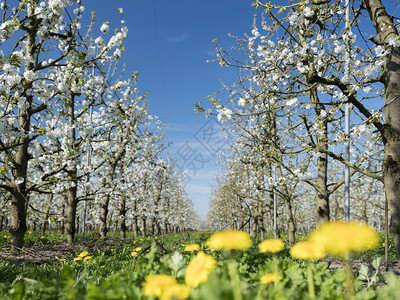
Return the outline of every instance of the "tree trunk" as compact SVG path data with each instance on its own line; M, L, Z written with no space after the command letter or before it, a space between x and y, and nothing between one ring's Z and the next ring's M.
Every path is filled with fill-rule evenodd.
M101 207L100 218L100 235L102 239L105 239L108 231L107 224L107 218L109 210L108 210L110 198L109 194L108 194L104 197L103 202Z
M126 200L124 196L121 197L120 210L120 226L122 237L122 239L125 239L126 237L126 233L127 229L126 224Z
M385 112L385 120L384 141L385 149L383 166L384 174L384 180L385 190L390 212L390 230L396 243L398 253L400 254L400 168L400 67L400 49L397 47L392 49L389 55L386 67L388 73L385 79L385 101L386 105Z
M296 228L293 214L292 203L291 194L290 196L289 191L286 185L283 185L282 189L283 194L282 197L284 202L286 215L286 220L288 231L288 236L289 242L292 246L295 242L295 238ZM278 167L277 170L279 177L283 177L283 175L281 167Z
M133 200L132 205L132 228L135 239L139 234L138 227L138 218L136 212L137 207L136 204L136 200Z
M147 225L146 218L144 215L142 218L142 235L144 236L146 235Z
M74 243L74 238L76 231L76 206L77 208L76 193L77 191L76 186L71 186L68 190L67 204L66 213L66 221L65 228L67 240L68 245L73 245Z
M316 194L315 199L317 211L317 223L318 225L329 221L330 219L329 193L327 187L327 180L328 160L328 156L324 153L318 153L317 164L317 171L318 173L316 183Z
M257 230L258 220L258 216L256 215L257 216L253 216L253 218L252 227L250 232L253 237L256 238L257 236ZM256 209L255 210L256 212Z
M49 216L50 210L50 206L48 206L46 210L45 216L43 221L42 222L42 229L41 227L42 234L45 234L47 228Z
M24 241L24 236L27 229L26 220L26 205L28 198L28 194L26 189L27 175L27 170L29 157L28 150L30 141L28 135L30 131L31 119L29 108L20 108L18 112L18 129L23 131L27 136L19 139L19 145L17 148L14 165L15 169L15 179L19 181L18 183L15 182L11 188L12 200L11 198L10 217L10 228L9 230L12 237L12 246L14 250L22 248ZM36 46L36 34L39 23L36 18L32 18L27 31L27 53L32 57L34 57ZM33 101L33 96L25 92L32 89L32 83L25 83L24 86L23 96L25 96L29 107L32 107ZM29 62L25 68L26 71L33 70L34 66L33 62Z
M328 178L328 154L323 150L328 150L327 142L328 140L328 122L326 118L322 120L319 120L320 124L320 132L317 136L317 149L316 149L318 157L317 158L317 178L315 187L316 189L316 194L315 198L317 213L317 224L321 224L330 221L329 193L327 184ZM310 97L311 101L315 106L315 111L316 119L321 119L322 110L324 109L323 105L319 100L316 88L312 88L310 91Z
M60 229L61 233L63 233L64 235L65 231L65 221L66 217L65 212L65 205L63 205L61 215L62 215L62 219L60 225Z
M390 230L394 238L399 255L400 253L400 157L400 51L399 47L391 47L390 52L386 57L383 79L385 90L385 117L383 131L384 154L383 171L385 190L390 212ZM387 43L390 39L398 38L398 33L392 18L388 14L385 7L380 0L362 0L366 8L372 21L377 33L377 40L383 43Z
M68 172L68 177L69 185L67 201L66 220L66 227L67 243L72 246L74 242L74 238L76 231L76 219L77 197L77 170L75 162L76 158L75 143L76 139L75 122L75 111L74 102L75 94L71 93L68 104L68 113L70 129L69 135L70 143L70 155L69 159L73 162L71 168Z
M24 243L24 235L27 230L26 219L26 205L25 198L22 191L19 193L13 193L11 202L10 213L10 226L9 231L12 237L12 246L13 250L18 250L22 248Z

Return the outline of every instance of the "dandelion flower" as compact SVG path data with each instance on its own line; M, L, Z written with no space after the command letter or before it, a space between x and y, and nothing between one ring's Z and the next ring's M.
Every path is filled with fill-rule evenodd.
M89 252L85 251L83 252L81 252L78 256L83 258L84 257L89 255Z
M185 281L188 286L195 288L199 286L202 283L206 282L210 273L216 268L216 262L214 258L210 255L205 254L204 252L200 251L189 263L186 269L185 276Z
M323 247L321 245L309 240L307 241L302 241L297 243L290 249L290 253L293 258L300 259L310 259L308 260L322 259L326 254Z
M332 223L328 222L321 225L316 231L311 234L311 240L321 245L329 254L333 255L344 256L351 251L363 251L376 249L381 243L379 236L375 231L368 226L355 222L340 222Z
M185 245L185 247L184 251L196 251L200 249L200 246L197 244L188 244L190 245Z
M149 275L145 277L145 281L143 284L144 289L143 290L145 296L157 296L161 300L168 300L174 297L178 299L186 299L190 293L190 289L184 285L178 284L175 278L168 275L162 274L157 275Z
M169 286L173 285L177 283L176 279L168 275L162 274L158 274L160 275L149 275L145 277L145 281L143 284L144 290L144 295L149 296L160 296L165 289Z
M142 250L142 248L140 247L135 247L137 248L133 249L133 251L137 252Z
M139 254L135 251L133 251L131 254L132 257L135 257Z
M79 256L77 257L76 257L72 260L75 261L79 261L83 259L83 258Z
M251 238L249 234L245 232L237 230L229 230L227 231L222 231L214 233L207 241L205 245L212 249L217 250L243 250L247 249L251 247L253 243Z
M93 258L93 255L89 256L87 256L83 258L84 260L85 261L90 259Z
M160 300L180 299L185 299L189 297L190 295L190 288L187 286L183 284L174 284L169 287L167 287L160 297Z
M262 284L266 284L279 281L283 279L283 277L275 273L268 273L270 274L266 274L261 277L260 278L260 283Z
M284 248L284 244L282 240L280 239L270 239L262 241L259 245L259 251L263 253L268 252L272 253L276 253L282 251Z

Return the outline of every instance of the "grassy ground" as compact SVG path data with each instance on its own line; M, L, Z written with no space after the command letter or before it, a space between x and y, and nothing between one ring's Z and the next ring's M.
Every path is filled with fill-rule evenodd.
M67 247L64 236L56 232L44 234L29 231L26 237L26 247L18 255L10 253L10 236L4 231L0 235L0 299L148 299L143 293L143 285L147 275L165 274L173 277L180 283L185 283L185 271L189 263L197 253L184 251L184 245L193 244L204 244L211 232L191 232L164 236L135 238L129 234L126 240L121 240L118 234L112 232L107 240L100 240L97 233L87 234L83 242L78 236L76 245L72 248ZM309 283L310 266L312 266L313 281L316 299L345 299L347 282L342 262L335 258L326 258L321 261L308 262L296 260L290 257L289 247L275 255L259 253L256 241L252 247L244 251L230 252L203 250L217 261L216 269L209 274L207 282L191 290L189 299L311 299ZM400 272L399 258L391 241L389 250L390 272L383 276L384 269L375 270L377 257L384 258L384 246L369 252L353 256L353 273L354 299L375 299L400 298L400 292L396 286L400 284L398 276ZM278 282L267 284L260 284L260 276L276 273L283 278ZM360 271L367 272L366 277L359 277ZM234 284L239 287L235 292ZM299 236L299 241L305 237Z

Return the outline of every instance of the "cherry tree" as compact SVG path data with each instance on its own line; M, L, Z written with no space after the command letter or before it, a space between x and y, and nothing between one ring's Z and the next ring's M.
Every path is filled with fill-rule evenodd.
M315 182L308 181L315 189L320 221L329 220L329 197L344 183L339 180L333 185L328 180L328 158L333 158L353 168L353 173L358 172L376 180L385 182L385 188L391 211L391 231L397 237L395 244L399 245L398 213L396 195L396 152L397 146L392 128L396 122L393 114L397 114L394 93L396 73L390 66L395 66L398 46L396 25L380 1L350 1L350 20L347 27L344 14L346 9L341 1L308 1L276 5L257 1L253 5L263 8L263 17L260 26L255 22L252 34L243 39L236 38L240 50L244 55L236 57L219 47L218 59L221 65L239 67L241 74L240 81L227 89L230 93L228 102L217 100L214 94L210 99L220 119L229 121L240 115L242 124L248 124L247 119L254 114L272 114L271 120L276 119L276 139L272 138L268 145L277 147L276 141L280 141L278 154L295 156L307 161L305 154L315 154L318 173ZM344 103L350 103L353 107L353 120L351 136L352 148L361 152L353 152L350 160L345 158L342 143L348 139L343 130ZM374 165L372 169L369 162L379 156L384 163L381 170ZM377 28L377 36L373 38L366 28ZM268 133L274 138L273 127L269 127ZM370 134L368 138L359 136L362 132ZM385 159L378 151L385 148Z
M1 97L2 112L0 116L2 131L2 136L0 145L2 166L1 179L1 186L12 195L10 210L11 221L10 228L14 248L20 248L23 244L23 239L26 228L26 212L30 192L44 190L44 186L54 180L54 175L62 171L66 171L69 179L63 182L69 192L67 203L76 204L77 163L73 160L81 155L76 148L82 141L77 140L76 131L76 117L82 117L82 111L93 103L85 105L99 80L104 80L103 76L93 76L89 71L99 63L119 58L121 54L121 43L126 38L127 30L124 24L106 43L101 36L93 40L90 35L94 21L94 16L86 34L81 34L81 21L85 8L80 1L13 1L15 6L3 3L3 18L1 28L1 39L4 44L4 49L11 49L7 54L2 53L2 64L1 83L3 90ZM45 160L60 167L56 169L46 166L37 168L41 171L41 178L34 178L36 173L30 171L30 166ZM52 154L46 150L51 134L59 134ZM66 157L70 159L58 163L48 157L52 155L59 155L60 160ZM68 205L67 215L73 216L76 205ZM67 224L67 231L73 233L73 225L71 220ZM109 25L103 24L100 29L105 35ZM56 123L60 120L67 121L62 128ZM75 111L78 106L81 112Z

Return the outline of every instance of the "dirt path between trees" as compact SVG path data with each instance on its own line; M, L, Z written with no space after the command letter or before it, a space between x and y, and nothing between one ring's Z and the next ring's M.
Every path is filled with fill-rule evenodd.
M66 243L60 243L48 245L49 244L27 245L18 253L13 253L10 248L4 248L0 249L0 261L8 261L23 264L27 262L33 262L38 264L47 263L57 263L61 259L78 252L90 250L93 251L99 250L104 251L113 248L118 248L128 244L129 240L116 240L108 238L104 240L100 239L91 241L80 242L71 247Z
M22 266L26 263L31 262L38 264L48 263L51 264L58 263L60 259L81 251L85 251L89 249L92 251L99 250L104 251L113 248L118 248L126 245L130 242L126 240L108 239L103 240L101 239L90 241L80 242L71 247L70 247L65 243L61 243L49 245L28 245L24 247L20 253L12 253L9 248L0 249L0 261L7 261L16 263ZM394 261L389 261L388 266L388 271L386 271L383 261L380 271L383 275L388 272L392 272L398 276L400 276L400 263L399 259ZM358 274L361 264L366 264L372 273L373 269L371 261L361 260L355 260L352 264L354 274ZM328 258L323 261L327 262L328 269L336 269L343 268L342 264L339 260Z

